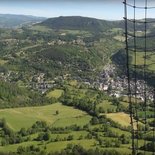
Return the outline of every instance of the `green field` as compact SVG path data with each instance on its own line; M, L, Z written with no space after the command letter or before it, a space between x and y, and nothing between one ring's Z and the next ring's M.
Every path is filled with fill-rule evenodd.
M93 140L76 140L68 142L69 141L59 142L47 144L47 149L48 147L47 151L50 152L50 151L54 152L65 148L67 145L68 144L72 143L73 144L78 144L83 146L84 148L89 149L93 147L96 141L92 139Z
M52 97L57 99L60 98L63 93L63 90L59 89L55 89L55 90L50 91L47 95L48 98L52 98Z
M112 113L106 114L107 118L109 118L116 122L117 122L123 126L130 126L130 116L129 115L124 113L125 112L119 112L117 113Z
M130 136L131 135L130 132L125 131L121 130L118 128L111 127L110 129L112 132L117 134L121 136L123 134L127 136Z
M0 118L5 118L10 128L11 128L14 130L18 130L23 127L28 128L37 121L40 120L45 121L52 125L65 127L66 126L74 125L75 124L80 125L84 125L88 123L90 121L91 117L84 112L80 110L65 106L60 103L56 103L51 105L46 106L34 107L17 108L11 109L6 109L0 110ZM56 114L56 111L59 111L59 114Z
M145 111L147 112L143 111L139 111L138 114L140 118L145 118L145 114L146 116L146 117L150 118L154 118L154 111Z
M45 26L35 25L34 27L33 25L31 29L34 30L44 32L48 32L53 30L51 29L49 29L49 28Z
M102 107L104 110L106 114L109 110L112 111L116 111L117 106L113 105L112 103L107 100L104 100L103 102L97 105L97 109L98 108Z
M91 140L79 140L67 141L63 141L51 143L46 144L47 149L45 150L48 152L52 152L59 151L63 149L68 145L66 144L75 144L79 145L78 144L83 146L84 148L88 149L93 148L96 141L93 139ZM20 144L10 145L3 147L0 146L0 151L7 152L12 151L16 151L19 146L28 146L32 145L39 146L43 151L45 144L40 143L42 142L37 142L33 141L31 142L25 142Z
M39 145L40 142L36 142L32 141L33 142L24 142L20 144L8 145L4 147L0 146L0 151L5 152L11 152L9 151L14 152L15 152L19 146L26 146L24 147L31 145L35 145L35 146Z
M89 122L91 117L88 115L85 115L81 116L77 116L69 118L63 118L56 120L53 124L54 127L63 127L62 123L63 124L66 126L74 125L75 124L80 126L84 126L82 125L88 124L88 122Z
M155 62L154 64L155 60L155 54L154 56L153 52L148 52L146 53L147 57L146 55L147 59L146 62L147 68L148 70L153 71L155 70ZM140 66L144 65L144 59L145 53L143 52L137 52L136 55L137 53L136 60L137 65L140 65L138 66L142 65ZM132 54L132 60L131 64L134 64L135 58L134 54Z

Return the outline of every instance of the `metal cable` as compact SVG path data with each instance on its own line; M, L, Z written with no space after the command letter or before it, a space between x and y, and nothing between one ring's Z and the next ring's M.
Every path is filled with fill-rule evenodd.
M148 106L147 103L149 99L149 95L147 98L148 93L154 94L153 98L154 98L153 102L154 110L154 122L155 120L155 87L153 93L151 92L152 90L147 89L147 82L146 82L148 79L147 75L149 72L147 74L147 67L151 64L147 64L147 60L150 56L154 55L155 48L153 47L147 47L148 39L151 38L155 37L155 35L153 35L147 34L147 30L149 22L150 23L155 23L155 20L153 20L147 19L148 9L155 9L155 7L148 7L148 0L145 0L145 5L144 7L136 6L136 0L134 0L134 4L132 5L128 3L127 4L127 0L124 0L124 10L125 18L124 16L125 24L125 34L126 54L126 60L128 83L128 92L129 104L130 118L131 124L132 144L132 155L134 155L138 154L139 148L139 120L138 109L133 105L132 101L132 97L134 97L135 105L136 105L138 101L137 100L138 94L144 95L143 96L143 105L144 117L140 120L142 121L143 119L144 124L144 128L143 132L145 136L147 132L147 110ZM143 64L140 66L143 66L143 69L141 70L143 74L143 78L144 82L143 87L141 92L137 92L138 88L137 89L138 74L138 70L140 65L137 64L137 52L141 52L140 51L144 53L144 57ZM143 9L144 11L145 16L143 20L140 20L136 19L136 9ZM128 19L128 7L132 7L134 10L134 15L133 19ZM137 46L137 39L141 37L144 41L143 47ZM129 64L130 60L129 61L130 56L130 52L133 52L134 56L134 64ZM136 33L138 29L141 29L144 33L144 35L138 36ZM145 137L144 139L144 155L148 154L147 153L146 150L146 146L147 142ZM155 144L155 126L153 126L153 147ZM128 26L128 25L130 21L133 25L133 32L131 32L131 25ZM134 77L134 88L130 86L133 85L132 81L132 77ZM143 24L144 28L143 29L137 24ZM134 129L134 125L136 122L136 125L137 129ZM153 149L153 155L155 155L155 151ZM134 122L133 118L136 117L135 121ZM131 42L132 40L133 38L133 43ZM129 69L134 69L134 72L133 70ZM129 31L130 28L130 33ZM149 52L148 54L146 53Z
M144 74L143 72L144 80L144 84L145 82L144 87L144 104L145 114L144 118L145 130L144 132L146 136L147 130L147 125L146 127L147 123L147 103L146 88L147 90L146 85L147 76L146 73L146 68L147 60L146 62L147 52L147 24L145 23L145 32L144 30L145 36L145 41L144 50L145 48L144 53L144 69L143 70ZM145 0L145 22L147 20L147 2L148 4L147 0ZM144 139L144 155L146 154L146 139Z
M131 7L137 9L144 9L142 10L146 9L145 10L151 9L155 9L155 6L151 7L149 7L145 5L145 7L141 6L137 6L124 2L123 2L126 6ZM146 3L145 2L145 4L146 4Z
M127 5L127 0L124 0L124 9L125 19L124 17L125 21L125 36L126 52L126 65L127 69L128 85L128 93L129 103L130 119L131 126L132 142L132 155L135 155L135 140L134 142L135 137L133 119L133 104L131 100L131 89L130 84L131 86L130 81L130 72L129 57L128 42L128 34L127 36L128 32L128 24L126 18L127 20L127 7L126 3Z
M155 23L155 20L146 21L133 19L127 19L128 22L139 24L143 24L147 23L147 24L151 23Z
M153 55L154 53L155 55L154 50L155 52L155 48L147 48L147 50L146 48L147 52L152 52ZM128 50L135 52L134 51L134 46L128 46ZM136 49L140 51L144 51L145 49L141 47L136 46Z
M153 99L154 113L154 118L153 122L155 123L155 87L154 90L154 94L153 92L154 96L153 94ZM153 125L153 147L155 146L155 125ZM153 153L153 155L155 155L155 149L154 147L153 150L154 148Z
M137 36L135 32L135 34L129 33L126 34L129 36L135 38L146 38L144 37L149 38L154 38L155 36L155 35L147 35L147 31L146 33L146 37L144 33L144 36ZM145 25L147 24L146 22ZM144 29L144 31L145 31L145 30Z
M135 92L134 90L135 94L134 93L135 100L134 98L135 102L135 107L137 104L137 54L136 41L136 37L134 37L134 54L135 58L134 63L134 82L135 88L134 86ZM135 135L136 133L136 137L137 141L136 139L135 153L138 154L138 149L139 145L138 140L138 132L139 124L138 126L139 121L138 116L138 110L139 109L135 108L136 115L135 113L136 117L136 123L135 121L137 130L134 132L136 132ZM135 20L136 22L135 18L136 20L136 8L134 7L134 23L133 27L134 31L133 29L134 33L134 36L136 36L136 25ZM134 6L136 5L136 0L134 0Z

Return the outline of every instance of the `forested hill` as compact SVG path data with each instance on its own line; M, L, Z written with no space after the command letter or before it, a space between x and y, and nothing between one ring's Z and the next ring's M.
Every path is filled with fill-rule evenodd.
M120 27L120 25L124 25L122 23L122 21L111 21L101 20L93 18L84 17L78 16L60 16L62 17L50 18L44 21L40 24L38 25L46 26L53 29L63 29L80 30L95 31L101 31L106 30L110 28L116 27Z
M47 18L42 17L38 17L25 15L21 15L5 14L0 14L0 28L14 28L25 25L30 24L30 23L41 22Z
M99 32L106 31L113 28L119 28L124 29L124 21L122 16L122 20L118 20L112 21L104 20L93 18L78 16L59 16L61 17L49 18L41 23L40 23L37 25L45 26L52 29L64 29L69 30L67 29L74 30L84 30L94 32ZM145 27L144 28L144 24L136 24L137 29L143 31ZM133 30L133 24L132 22L128 22L128 28L129 30ZM152 28L153 26L153 24L151 22L149 25L149 28ZM148 22L154 20L152 19L147 19ZM142 22L143 20L144 19L140 20Z

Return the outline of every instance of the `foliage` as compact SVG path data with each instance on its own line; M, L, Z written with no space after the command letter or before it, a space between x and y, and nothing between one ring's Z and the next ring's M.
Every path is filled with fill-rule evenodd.
M0 108L17 107L31 106L40 105L50 104L52 102L49 99L43 96L36 92L34 92L25 88L21 88L16 85L17 84L1 81L0 82Z

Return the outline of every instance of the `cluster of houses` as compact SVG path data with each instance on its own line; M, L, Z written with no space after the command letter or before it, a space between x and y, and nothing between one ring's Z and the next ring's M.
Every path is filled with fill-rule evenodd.
M62 81L68 79L70 76L70 74L64 74L66 75L56 77L52 80L47 80L45 76L45 73L39 73L35 75L32 77L32 78L30 82L30 86L29 87L35 90L37 90L41 92L43 94L51 88L53 88L57 85L57 81Z
M50 42L46 43L49 45L63 45L67 44L72 45L80 45L85 46L86 44L80 36L79 37L78 36L76 40L68 41L64 41L60 39L56 40L54 40Z
M119 98L119 97L123 96L127 96L128 92L128 79L125 75L119 76L118 77L116 69L117 70L115 66L111 64L107 64L109 65L106 65L103 71L100 75L99 79L96 81L92 81L81 79L85 84L94 87L98 87L99 90L107 92L110 96L114 96ZM56 80L64 80L68 79L71 75L67 74L61 77L57 77L52 80L47 80L45 76L45 73L39 73L31 77L29 87L31 88L39 91L43 94L48 90L51 88L55 87L57 84ZM135 83L134 79L130 81L130 86L131 94L134 98L136 93L136 95L137 99L141 99L139 100L144 101L146 98L152 101L154 100L153 88L149 87L144 80L137 80ZM7 81L11 81L12 77L12 75L14 75L13 77L16 77L18 73L14 73L10 71L9 71L6 73L1 72L0 75L0 80ZM79 81L80 80L76 79L77 80ZM146 93L145 91L146 89Z
M30 86L31 88L39 91L43 94L49 89L55 86L55 81L47 81L45 77L45 73L39 73L35 75L34 75L31 80L30 82Z
M18 74L17 72L9 71L5 72L0 72L0 80L6 81L4 82L11 81L14 77L14 79L17 78Z
M110 64L105 67L103 72L101 74L99 88L99 90L104 91L106 91L112 96L118 97L125 96L128 94L128 78L126 76L122 75L121 77L117 75L115 66L111 64ZM139 99L143 101L145 100L145 95L146 97L146 98L152 101L153 101L154 96L153 93L153 88L152 88L147 85L146 84L144 80L136 80L136 82L135 83L134 79L130 81L130 85L131 95L134 96L136 95L137 99ZM146 93L145 91L146 89Z

